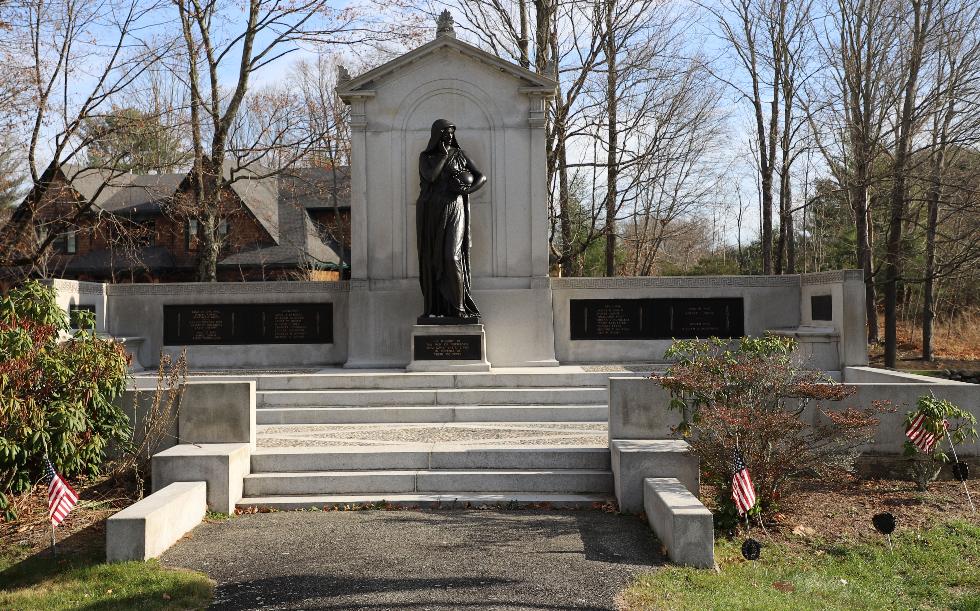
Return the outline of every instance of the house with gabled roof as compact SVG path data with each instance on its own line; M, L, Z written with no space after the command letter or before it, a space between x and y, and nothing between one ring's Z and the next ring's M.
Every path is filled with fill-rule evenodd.
M40 181L46 188L39 198L32 192L14 213L9 224L30 222L34 231L25 233L27 239L42 240L53 227L60 231L43 263L44 273L64 278L116 282L166 282L195 280L198 254L198 221L193 217L188 173L137 174L64 164L50 166ZM226 163L225 171L230 183L222 195L220 231L224 243L218 264L218 279L244 281L301 278L310 279L340 279L349 271L349 174L347 168L300 168L275 174L260 168L234 168ZM34 219L29 219L26 203L35 197ZM78 219L65 225L81 209L87 209Z

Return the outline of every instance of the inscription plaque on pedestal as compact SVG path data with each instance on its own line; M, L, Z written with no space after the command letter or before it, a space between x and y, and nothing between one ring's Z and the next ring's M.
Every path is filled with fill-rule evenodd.
M744 310L742 298L663 298L659 299L595 299L570 301L570 339L575 340L644 340L705 338L713 336L724 338L744 336Z
M413 360L446 360L469 361L479 360L483 358L481 347L483 338L479 335L418 335L413 338Z
M333 303L303 303L299 304L232 304L170 305L164 306L164 345L222 345L269 344L333 343Z

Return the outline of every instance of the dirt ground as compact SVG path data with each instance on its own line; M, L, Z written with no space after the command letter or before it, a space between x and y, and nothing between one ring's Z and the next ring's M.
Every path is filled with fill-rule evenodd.
M103 477L98 479L70 482L80 497L79 503L56 529L57 540L66 546L87 545L94 541L102 544L106 518L133 503L135 499L132 486ZM48 519L47 498L47 486L37 485L31 493L15 497L13 502L18 514L17 520L12 522L0 520L0 553L9 552L11 547L22 553L32 553L49 546L51 533Z
M818 539L826 542L853 541L880 538L871 523L872 515L883 512L890 512L896 517L897 531L923 529L947 519L960 519L980 524L980 514L972 512L962 483L954 481L937 481L930 484L927 492L918 492L912 482L892 479L859 479L854 476L835 481L809 480L801 482L782 502L779 511L765 518L765 526L769 535L777 541L791 544L808 539ZM980 510L980 482L976 478L966 481L975 506ZM703 501L710 506L713 490L706 486L702 490Z

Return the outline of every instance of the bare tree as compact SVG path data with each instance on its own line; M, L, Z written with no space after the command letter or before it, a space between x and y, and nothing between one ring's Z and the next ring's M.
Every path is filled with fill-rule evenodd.
M718 6L705 6L716 19L722 39L731 49L742 74L741 78L719 70L715 75L736 91L751 106L753 119L753 160L759 176L762 262L763 273L795 273L795 227L793 214L792 181L793 164L804 149L799 145L807 123L796 114L800 89L808 76L812 43L811 14L812 0L726 0ZM779 234L775 249L773 243L773 214L778 205ZM774 186L778 186L778 195L774 196Z
M231 133L243 108L252 78L258 71L298 49L301 42L324 44L349 42L355 23L355 15L334 9L328 0L303 0L287 3L270 0L249 0L244 6L239 28L229 25L218 12L227 6L218 0L172 0L179 14L186 59L187 80L190 92L190 126L193 153L192 186L200 234L198 273L199 281L215 281L221 242L219 223L221 212L221 194L226 186L245 175L256 179L254 171L241 172L238 167L227 167ZM228 66L235 66L235 73L224 88L219 84ZM239 150L238 160L267 156ZM260 134L265 140L280 135L286 138L290 129L274 134Z
M893 14L894 3L863 0L832 0L826 7L830 21L820 33L819 41L826 70L818 85L808 90L807 116L817 145L826 161L831 174L845 195L853 214L856 233L856 258L858 266L864 271L868 341L873 344L879 340L873 246L874 241L872 215L873 193L883 187L884 178L880 173L881 160L888 145L889 133L887 119L896 98L897 81L894 66L897 31Z
M900 27L902 45L900 73L903 84L896 120L896 132L891 177L892 182L888 212L888 228L884 269L885 349L884 359L886 367L895 367L897 362L897 319L898 285L902 275L902 239L909 197L906 182L912 150L912 143L921 118L919 81L923 64L926 59L926 48L933 31L933 16L938 0L910 0L909 7L911 14L904 15Z
M926 208L922 314L922 359L932 361L934 354L933 329L936 312L935 303L936 284L941 277L955 274L978 258L977 246L980 241L975 223L968 219L980 216L976 198L970 185L973 181L970 147L980 141L980 38L980 8L967 3L950 3L940 5L937 16L936 60L931 74L933 109L931 120L925 199ZM955 168L964 159L965 172Z
M168 48L152 45L141 34L156 23L159 5L155 2L142 0L117 0L95 3L79 0L23 0L10 6L4 15L12 37L3 45L9 67L26 76L26 88L15 112L23 129L24 157L29 179L29 194L2 233L4 248L0 255L0 265L31 269L41 262L53 242L92 211L94 202L118 173L114 171L113 160L105 160L106 171L88 176L96 185L84 200L76 201L40 223L39 210L48 191L59 178L55 169L66 163L82 163L88 142L82 132L85 122L101 113L125 92L131 93L133 84L156 59L166 54Z

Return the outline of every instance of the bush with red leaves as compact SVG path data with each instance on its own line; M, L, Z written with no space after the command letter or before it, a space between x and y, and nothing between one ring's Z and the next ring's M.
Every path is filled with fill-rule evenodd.
M674 341L666 356L678 360L662 375L652 376L671 393L671 408L683 411L684 419L678 430L686 437L699 457L704 481L713 484L719 492L720 526L738 519L731 497L732 461L736 447L743 453L756 489L757 499L756 513L774 509L778 499L789 491L794 479L803 476L830 477L853 469L858 447L871 440L878 424L876 415L887 409L887 404L878 403L865 407L825 408L824 403L839 402L854 394L854 389L835 382L823 373L803 368L794 353L796 342L791 338L768 335L763 337L742 338L735 343L719 339Z

